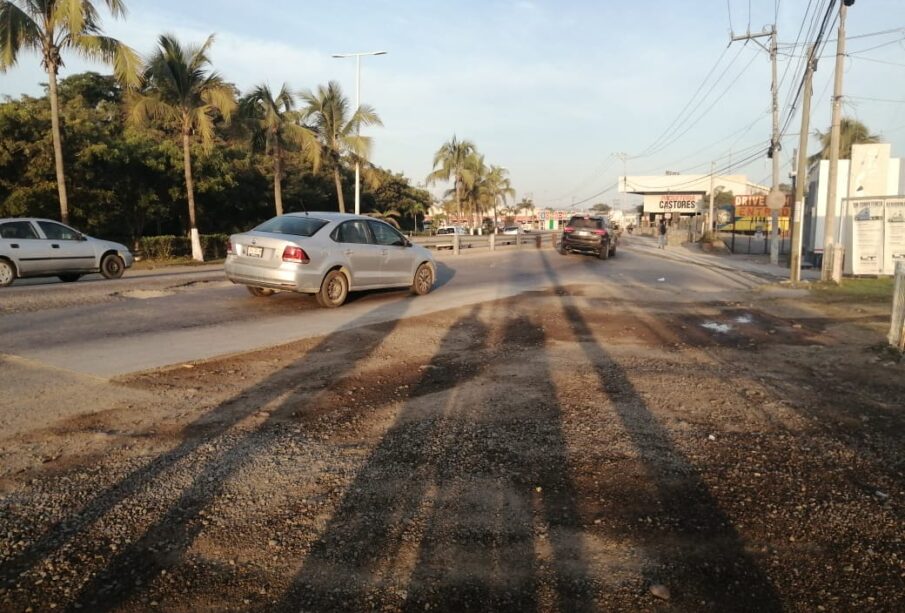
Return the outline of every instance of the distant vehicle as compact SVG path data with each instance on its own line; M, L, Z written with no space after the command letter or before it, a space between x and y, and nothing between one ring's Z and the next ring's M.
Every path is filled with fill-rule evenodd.
M507 235L516 235L520 233L520 228L517 226L507 226L502 229L502 234Z
M529 223L525 223L521 225L522 232L532 232L534 229L533 225Z
M601 259L607 259L611 256L615 255L618 241L617 234L613 229L608 219L603 216L573 216L563 229L562 240L558 251L563 255L573 252L586 253L595 255Z
M245 285L254 297L268 297L281 290L315 295L319 305L326 307L339 307L345 302L350 291L400 287L410 287L413 294L422 295L431 292L436 276L436 268L432 256L426 249L411 242L389 224L369 217L327 212L289 214L272 218L248 232L232 235L227 244L226 277L234 283Z
M0 287L9 286L16 278L56 276L63 282L74 282L86 274L100 272L105 278L114 279L122 277L124 270L132 266L134 259L128 248L121 244L90 237L72 228L55 221L35 218L9 218L0 220Z
M441 226L436 233L438 235L449 235L451 234L468 235L468 231L464 228L460 226Z

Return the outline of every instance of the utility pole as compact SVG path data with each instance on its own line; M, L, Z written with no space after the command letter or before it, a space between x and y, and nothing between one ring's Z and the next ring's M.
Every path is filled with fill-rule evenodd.
M623 152L617 152L612 154L612 158L613 157L622 161L623 169L623 188L627 190L626 162L630 157L627 153Z
M840 246L836 244L835 237L837 221L836 214L837 185L840 138L841 106L845 50L845 23L848 6L853 4L855 0L843 0L840 4L834 82L834 90L832 102L832 118L828 180L827 203L824 230L824 250L821 275L822 280L838 283L841 279L841 262L837 264L836 259L844 257Z
M779 153L781 149L779 119L777 70L777 33L775 24L755 35L748 32L744 35L730 37L732 42L743 40L752 40L770 54L772 69L771 91L772 105L772 128L771 143L769 154L772 160L772 181L770 193L766 201L771 210L771 235L770 260L772 264L778 264L779 258L779 212L785 201L785 197L779 190ZM770 36L771 41L769 48L756 39Z
M708 219L709 233L712 235L715 229L714 218L714 174L715 162L711 160L710 177L709 202L709 214Z
M815 57L815 47L812 43L808 49L801 115L801 124L800 137L796 167L795 196L791 232L790 281L796 283L800 281L800 270L802 242L804 198L804 191L808 176L807 155L810 110L811 102L813 74L817 67L817 61Z

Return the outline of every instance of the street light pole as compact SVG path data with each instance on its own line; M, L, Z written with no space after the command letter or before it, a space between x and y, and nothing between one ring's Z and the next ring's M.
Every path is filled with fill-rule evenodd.
M355 110L357 112L361 105L360 98L361 72L361 63L360 61L362 56L372 56L383 55L387 53L386 51L375 51L371 52L360 52L337 54L332 55L333 58L341 58L356 57L356 105ZM360 216L360 162L356 158L355 171L355 214ZM356 125L356 135L359 135L359 127Z

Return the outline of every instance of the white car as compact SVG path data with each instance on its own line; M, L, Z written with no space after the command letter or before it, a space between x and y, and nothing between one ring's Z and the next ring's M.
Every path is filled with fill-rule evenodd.
M9 285L17 278L55 276L65 282L75 282L83 275L99 272L108 279L122 278L124 270L132 266L134 258L128 248L121 244L90 237L74 229L52 220L33 218L0 218L0 287Z
M507 235L516 235L520 233L520 228L517 226L507 226L502 229L502 234Z
M325 307L338 307L344 303L350 291L400 287L409 287L414 294L421 295L429 293L436 278L436 268L430 252L423 247L414 244L387 223L370 217L330 212L289 213L272 218L248 232L232 235L227 245L226 276L231 282L245 285L254 297L268 297L281 290L315 295L319 304Z
M450 235L454 234L463 235L468 235L468 231L464 228L460 226L443 226L437 229L436 235Z

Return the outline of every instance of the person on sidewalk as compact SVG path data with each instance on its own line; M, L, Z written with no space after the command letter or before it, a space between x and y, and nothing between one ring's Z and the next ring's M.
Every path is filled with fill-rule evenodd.
M665 249L666 245L667 231L667 225L665 219L661 219L659 222L658 231L659 238L658 239L658 249Z

